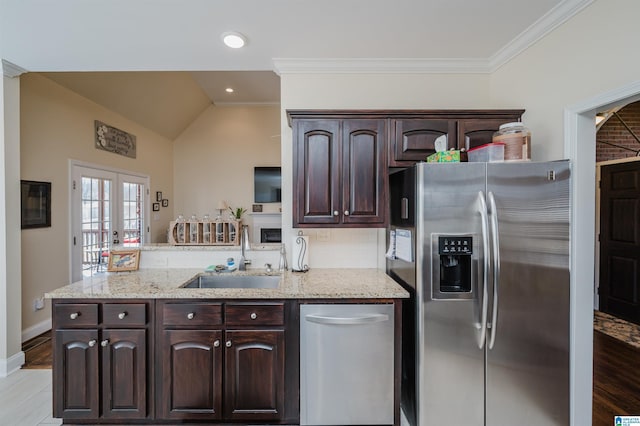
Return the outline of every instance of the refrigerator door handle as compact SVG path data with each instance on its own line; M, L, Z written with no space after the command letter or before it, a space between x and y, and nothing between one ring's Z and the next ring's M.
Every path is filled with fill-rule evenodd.
M490 334L488 348L493 349L495 342L497 330L498 301L500 270L500 263L499 240L497 209L494 195L492 192L488 192L488 199L490 208L489 212L489 216L491 219L491 234L493 254L493 291L492 312L491 321L489 329Z
M481 217L482 233L483 255L483 279L482 302L480 326L480 339L478 345L480 350L483 348L486 340L487 328L488 300L488 288L490 261L489 232L489 224L487 204L486 203L484 193L480 190L478 194L479 212Z

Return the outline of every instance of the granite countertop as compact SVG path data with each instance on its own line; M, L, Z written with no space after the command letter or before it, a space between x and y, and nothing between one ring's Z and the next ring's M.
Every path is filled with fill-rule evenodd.
M230 288L208 289L184 289L180 287L197 275L202 273L202 269L174 268L158 268L156 269L143 269L133 272L101 273L49 292L45 296L49 298L112 298L116 299L129 298L210 298L233 299L339 299L362 298L408 298L409 294L383 271L376 269L312 269L305 273L289 272L269 274L281 276L280 284L276 289ZM264 270L235 271L233 275L267 275Z

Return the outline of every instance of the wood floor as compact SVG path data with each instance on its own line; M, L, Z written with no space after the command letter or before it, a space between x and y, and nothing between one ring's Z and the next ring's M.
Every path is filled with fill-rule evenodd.
M621 341L600 332L594 330L594 370L593 409L593 426L612 426L614 415L640 415L640 349L634 347Z
M594 331L594 351L593 426L612 426L614 415L640 415L640 349L632 346L598 331ZM50 334L46 333L25 343L24 347L26 360L25 369L34 369L51 368L51 345Z

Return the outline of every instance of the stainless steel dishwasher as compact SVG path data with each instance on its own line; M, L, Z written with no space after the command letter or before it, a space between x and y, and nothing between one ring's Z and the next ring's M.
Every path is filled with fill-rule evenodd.
M300 425L366 425L385 424L390 425L394 423L394 307L389 304L305 304L300 307L301 334L300 365Z

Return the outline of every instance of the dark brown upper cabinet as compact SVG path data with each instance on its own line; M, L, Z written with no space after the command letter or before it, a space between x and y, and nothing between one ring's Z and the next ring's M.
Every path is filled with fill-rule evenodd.
M370 118L366 116L351 116L344 118L334 114L326 118L321 115L297 118L295 112L290 112L294 134L293 155L293 227L384 227L386 222L387 176L387 120L383 118Z
M422 111L387 111L390 122L391 134L389 145L389 167L408 167L420 161L426 161L427 157L435 152L434 142L439 136L447 135L447 149L470 149L492 141L493 134L501 124L520 120L524 110L426 110Z

